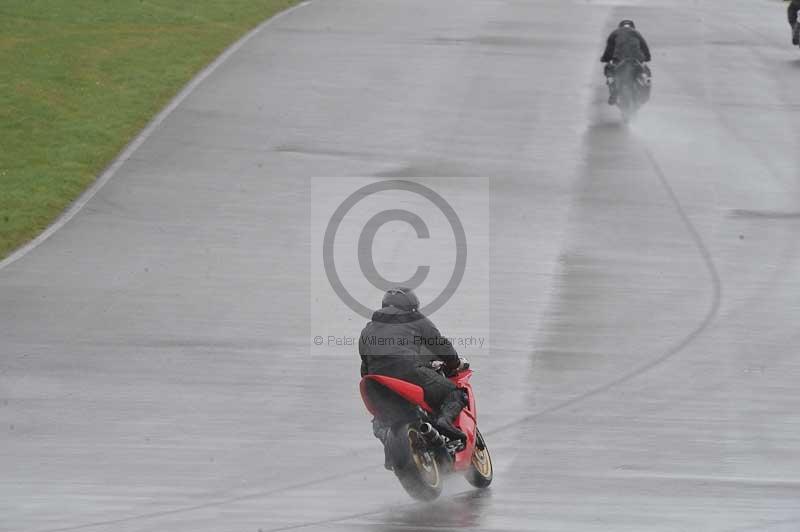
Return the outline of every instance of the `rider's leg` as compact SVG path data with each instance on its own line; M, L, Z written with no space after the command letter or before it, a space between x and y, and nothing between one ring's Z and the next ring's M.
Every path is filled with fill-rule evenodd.
M390 470L392 469L392 462L388 445L393 420L398 419L406 419L409 415L409 407L403 402L397 400L397 396L388 389L372 380L366 381L366 390L371 404L380 412L380 416L375 416L372 421L373 434L384 445L385 461L385 467Z
M609 94L608 105L615 105L617 101L616 87L614 75L614 68L612 64L608 63L605 67L604 72L607 78L606 82L609 90Z
M642 99L642 103L648 102L650 98L652 77L652 71L646 63L641 64L642 71L643 83L641 83L641 90L640 95Z
M385 421L377 417L372 419L373 433L376 438L380 440L384 447L385 459L384 467L388 470L391 470L393 466L391 460L387 444L387 443L391 426Z
M387 422L375 416L372 421L373 431L374 436L382 442L386 441L391 427Z
M463 400L463 392L456 387L454 383L431 368L420 366L411 375L407 375L405 380L416 383L423 388L426 402L437 412L436 425L445 435L452 439L462 439L466 437L463 432L452 424L465 404Z
M465 405L464 393L461 390L457 389L452 391L445 399L441 406L436 422L437 426L449 437L453 439L465 439L466 435L453 424Z
M800 22L799 22L794 25L793 33L793 37L792 41L794 45L796 45L800 44Z

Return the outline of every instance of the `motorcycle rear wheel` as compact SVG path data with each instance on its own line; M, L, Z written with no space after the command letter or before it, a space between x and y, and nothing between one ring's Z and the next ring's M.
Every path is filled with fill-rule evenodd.
M488 448L480 432L476 428L476 445L471 460L470 467L465 476L466 480L473 486L481 489L486 488L491 484L493 477L493 466Z
M639 104L637 96L636 83L635 74L629 70L624 72L620 72L617 80L618 86L618 96L617 105L621 112L624 123L628 124L633 121L638 110Z
M422 501L433 501L441 494L443 483L442 476L434 452L427 447L423 438L416 427L412 425L404 425L397 430L392 439L392 456L395 474L403 487L412 498Z
M626 124L631 122L634 118L636 113L636 107L633 90L629 86L622 89L618 102L618 106L621 112L623 120Z
M635 117L636 113L636 108L631 104L627 103L620 106L623 122L627 124L631 123Z

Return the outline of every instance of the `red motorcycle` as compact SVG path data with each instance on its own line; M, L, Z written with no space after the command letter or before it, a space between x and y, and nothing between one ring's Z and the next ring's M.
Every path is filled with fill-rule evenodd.
M377 418L388 421L391 426L384 444L389 464L405 490L416 499L430 502L441 494L443 473L448 472L462 473L470 484L478 488L487 488L493 479L493 469L490 455L485 441L477 427L475 400L470 380L472 372L467 365L448 378L466 394L467 402L454 424L467 436L466 441L459 439L453 440L438 431L434 424L433 409L425 402L423 389L419 386L393 377L377 375L367 375L360 382L361 396L368 410ZM434 369L444 374L443 366L435 363Z

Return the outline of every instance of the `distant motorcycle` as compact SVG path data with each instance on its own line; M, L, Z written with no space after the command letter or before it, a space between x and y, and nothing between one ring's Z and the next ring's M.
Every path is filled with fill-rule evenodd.
M615 84L617 96L617 104L626 123L631 121L639 110L650 98L652 75L648 66L642 62L634 59L625 59L613 65L613 77L609 81Z
M389 421L391 425L386 441L386 455L393 471L406 491L415 499L429 501L436 499L442 491L443 472L458 472L464 474L467 481L475 487L486 488L492 483L493 471L491 458L485 441L477 427L475 399L470 382L472 372L467 365L448 378L466 394L467 404L453 423L467 435L466 441L451 439L440 433L434 423L433 409L425 402L423 389L419 386L399 379L378 375L365 375L360 384L360 391L366 407L374 416ZM433 368L444 374L444 366L434 363Z

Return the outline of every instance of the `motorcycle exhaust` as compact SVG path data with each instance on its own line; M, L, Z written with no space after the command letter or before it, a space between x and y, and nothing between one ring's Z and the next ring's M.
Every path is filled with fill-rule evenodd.
M420 427L420 433L428 444L435 447L440 447L445 444L445 440L443 436L429 423L423 423Z

